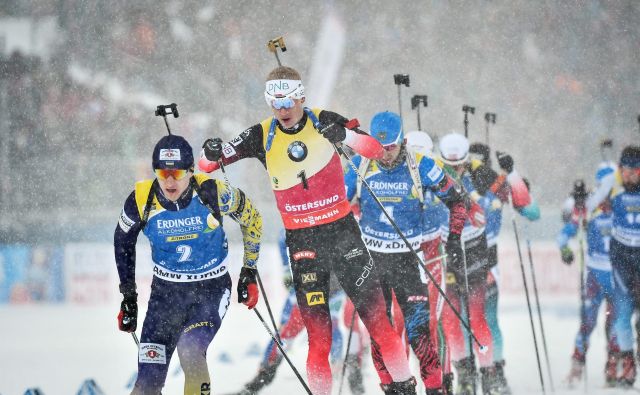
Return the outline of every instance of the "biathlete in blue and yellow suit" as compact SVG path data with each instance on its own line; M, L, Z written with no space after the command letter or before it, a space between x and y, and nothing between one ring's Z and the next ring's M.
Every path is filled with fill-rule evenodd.
M620 350L621 370L618 374L618 384L624 386L633 386L636 378L636 364L633 353L633 335L631 327L631 318L634 309L640 308L640 242L640 146L627 146L622 152L617 171L603 178L600 186L586 202L586 208L588 212L596 207L608 196L611 202L613 220L609 252L612 268L612 275L614 283L614 330Z
M351 168L345 173L345 183L347 187L347 199L358 199L361 213L359 224L366 245L376 263L389 312L394 292L404 318L404 324L409 342L420 363L420 372L427 394L442 394L443 376L435 337L431 335L430 321L436 317L430 317L430 306L426 275L421 263L416 260L416 253L422 256L421 245L423 241L423 212L426 192L434 192L447 206L451 214L449 247L459 241L466 216L465 196L461 192L461 187L453 182L432 158L407 152L400 115L390 112L380 112L374 116L371 122L371 134L386 148L383 158L372 161L357 155L353 160L375 196L366 191L361 191L362 183L355 170ZM372 353L374 364L383 383L388 382L389 375L385 365L380 357L379 348L372 342ZM379 200L386 210L411 245L411 251L378 205ZM444 191L437 186L444 180L450 188Z
M135 278L136 244L138 235L141 231L149 238L154 265L150 299L141 334L138 358L138 375L132 394L161 394L170 360L176 346L185 377L184 394L211 394L211 382L206 361L207 348L219 329L229 304L232 284L228 271L228 244L222 224L226 214L240 224L244 243L244 258L237 289L239 301L252 308L257 304L256 263L258 258L262 228L261 216L241 190L193 172L194 161L191 147L183 137L169 134L159 141L153 150L153 167L156 178L136 183L135 189L126 200L114 236L115 256L123 299L118 317L120 331L135 332L137 325L137 298Z
M583 181L579 180L574 185L574 190L571 197L565 202L562 215L568 219L557 238L563 262L570 265L574 260L574 254L568 244L570 239L576 236L580 230L580 226L586 225L587 252L584 303L579 331L576 337L574 351L572 357L572 366L567 381L570 385L575 384L582 379L590 336L597 323L598 312L603 301L607 300L605 331L607 339L607 361L605 367L605 378L607 386L615 386L617 382L617 372L619 348L617 345L618 337L612 329L614 317L613 311L614 295L609 252L613 217L610 199L606 199L591 213L587 214L585 209L586 189ZM600 165L596 174L596 183L599 184L602 179L615 172L615 165L605 162ZM630 338L626 343L632 343Z
M514 168L513 157L503 152L496 152L501 174L493 170L489 146L481 143L472 143L469 149L471 159L469 165L470 174L477 192L482 196L478 202L483 208L486 219L486 226L487 252L489 267L485 300L485 314L491 333L494 367L503 394L509 394L510 390L504 372L505 362L503 350L503 338L498 319L499 280L498 251L497 243L502 223L502 210L505 204L512 204L516 212L531 221L539 220L540 216L540 211L537 204L530 195L528 188L523 179Z

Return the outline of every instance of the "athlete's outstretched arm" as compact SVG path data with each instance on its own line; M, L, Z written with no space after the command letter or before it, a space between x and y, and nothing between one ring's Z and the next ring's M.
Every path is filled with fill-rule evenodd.
M263 145L262 128L261 124L257 124L242 132L242 133L227 143L218 138L208 139L204 142L199 161L197 166L203 171L209 173L219 169L220 166L218 162L219 159L224 166L245 158L252 157L258 158L264 165L265 161L265 153Z
M341 135L338 141L350 147L357 153L366 158L373 159L382 159L384 150L380 142L362 130L356 129L347 129L345 126L349 120L341 115L330 111L325 110L319 113L319 122L329 128L333 127L338 128Z
M467 208L470 204L468 196L460 184L444 172L442 168L431 158L427 157L422 157L419 162L418 167L423 184L423 188L430 188L435 194L448 208L450 212L449 229L449 233L460 235L467 217Z

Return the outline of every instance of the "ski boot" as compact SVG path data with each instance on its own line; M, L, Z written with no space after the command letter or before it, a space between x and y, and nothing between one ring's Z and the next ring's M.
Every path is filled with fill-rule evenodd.
M348 377L347 377L352 395L361 395L365 394L365 391L363 383L363 378L361 368L361 364L360 360L357 355L349 355L346 360L347 367L348 373Z
M472 395L475 393L474 389L476 385L477 378L477 374L475 364L473 357L467 357L461 360L452 362L455 366L458 378L458 383L456 393L456 395Z
M484 395L501 395L501 388L499 379L497 371L495 366L489 366L480 368L481 377L482 391Z
M393 382L389 384L380 384L381 388L386 395L416 395L416 381L414 377L402 382Z
M632 350L627 352L621 352L620 358L622 365L622 370L621 374L618 378L618 384L625 388L632 388L635 381L636 375L636 369L634 356Z
M256 377L244 386L244 388L239 392L235 395L253 395L258 393L262 389L270 384L274 380L277 368L279 364L275 363L265 367L261 367Z
M616 387L617 383L618 361L619 363L618 354L610 352L608 356L607 361L605 365L605 387Z
M500 395L511 395L511 391L504 373L505 360L501 360L494 363L494 367L496 370L497 377L500 387Z
M443 377L443 384L444 394L448 395L452 395L454 394L453 389L453 385L454 377L453 373L445 373Z
M568 386L572 387L580 381L583 375L585 363L585 354L581 353L576 349L572 357L572 362L571 369L565 381Z

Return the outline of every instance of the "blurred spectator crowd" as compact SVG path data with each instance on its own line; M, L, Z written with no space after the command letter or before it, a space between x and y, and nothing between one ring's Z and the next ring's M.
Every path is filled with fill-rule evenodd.
M5 53L0 61L0 208L0 240L7 242L108 239L121 205L136 179L148 176L151 146L165 132L163 123L152 116L155 105L177 102L183 116L171 124L191 141L196 151L203 138L215 133L227 139L269 114L262 98L263 78L276 62L265 48L266 40L284 34L290 51L283 55L285 63L308 73L320 24L329 9L321 4L275 0L271 2L188 0L86 2L81 0L43 0L31 3L15 0L0 3L0 18L56 17L59 35L49 58L17 51ZM377 111L397 108L397 95L390 76L398 71L411 73L413 87L429 94L430 107L423 123L435 135L461 129L462 103L499 113L494 140L514 154L536 187L543 204L557 202L576 175L575 167L597 154L597 139L612 136L622 143L634 133L640 82L637 72L640 6L634 1L573 3L521 0L506 2L446 3L401 5L380 0L378 4L361 1L335 4L333 10L347 29L347 47L331 108L365 121ZM247 180L234 180L261 202L271 199L268 188L251 186L258 176L246 176ZM476 114L474 140L484 136L483 118ZM557 163L552 186L549 168L535 163ZM407 129L414 128L412 113Z

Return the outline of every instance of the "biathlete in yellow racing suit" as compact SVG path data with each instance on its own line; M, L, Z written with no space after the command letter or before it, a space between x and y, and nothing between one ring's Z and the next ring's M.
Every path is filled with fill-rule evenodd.
M303 108L304 92L298 71L281 65L267 76L265 97L274 115L251 127L229 142L224 144L218 139L206 140L199 167L207 172L219 168L218 160L227 165L245 158L257 158L266 168L286 232L286 238L297 299L308 334L309 346L307 361L307 373L311 390L316 395L331 394L332 378L328 358L331 346L332 331L328 302L330 272L334 272L344 290L353 302L374 343L379 346L383 360L394 381L382 388L390 394L415 394L415 379L411 376L400 337L394 332L385 313L385 304L377 274L347 200L341 162L333 144L343 143L365 157L379 158L383 151L380 143L366 133L345 129L347 119L336 113L324 110Z

